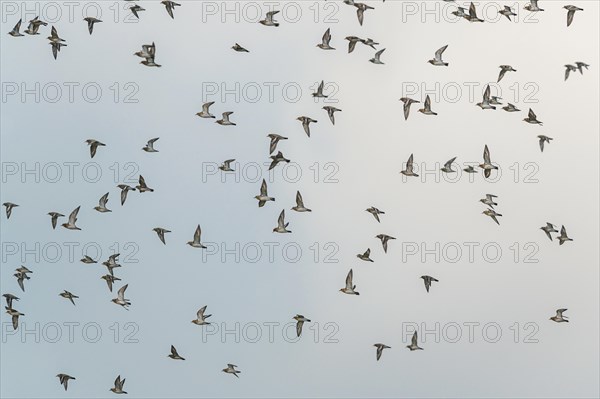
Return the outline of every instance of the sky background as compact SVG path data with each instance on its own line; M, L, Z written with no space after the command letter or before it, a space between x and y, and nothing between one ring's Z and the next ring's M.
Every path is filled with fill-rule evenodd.
M25 315L14 334L7 314L2 315L0 395L7 398L108 398L115 376L122 375L129 397L599 397L599 161L599 3L585 0L568 29L563 2L540 1L546 11L530 16L521 2L478 4L486 23L473 24L450 15L457 6L443 2L388 2L372 1L361 28L354 8L337 1L250 3L182 1L173 21L158 1L138 2L147 10L131 21L127 1L75 2L70 11L66 3L2 2L1 69L1 122L2 200L19 204L8 221L2 214L1 291L21 297L13 306ZM456 169L481 162L486 143L499 170L490 181L460 173L451 181L437 170L456 155ZM522 112L483 111L476 106L487 83L495 83L502 63L515 67L491 92L516 105ZM104 281L105 267L78 262L85 252L101 262L114 252L121 252L116 288L110 294ZM268 174L268 133L289 137L277 147L294 163ZM26 22L36 15L50 23L38 35L14 38L6 34L21 17ZM80 204L79 231L50 228L50 210L68 214ZM407 95L422 102L429 93L438 116L423 116L414 103L408 121L403 120L401 97ZM359 43L350 55L344 37L352 35L381 42L383 66L369 63L375 51ZM234 128L196 117L204 101L213 101L212 114L233 111ZM140 173L155 193L130 192L124 207L120 206L118 183L134 185ZM547 222L565 226L573 241L560 246L538 229ZM297 312L310 318L299 341L284 338L285 330ZM155 41L157 68L144 67L132 53ZM498 195L500 227L482 213L485 193ZM52 24L67 42L55 62L46 38ZM206 304L217 331L190 324L198 309ZM255 199L263 176L275 201L258 209ZM270 7L281 10L278 29L256 23ZM129 312L111 303L121 283L128 283ZM412 152L421 177L406 180L399 173ZM22 264L34 271L22 293L12 274ZM587 62L591 68L564 81L564 63ZM360 297L339 293L351 267ZM208 250L186 247L198 223ZM437 49L447 44L445 69L427 64ZM511 23L494 11L505 4L513 5L520 17ZM272 233L282 208L293 234ZM411 352L406 348L416 322L423 351ZM556 324L549 320L558 308L569 308L570 323ZM317 120L308 139L296 117L304 115ZM317 49L325 29L331 28L333 52ZM312 213L291 212L297 189ZM530 106L544 123L542 127L521 122ZM92 209L107 191L111 213L101 214ZM317 101L310 95L322 79L330 99ZM224 177L215 167L232 157L236 172ZM55 375L60 372L76 377L65 394ZM97 15L103 20L89 36L83 17ZM91 160L85 140L92 138L105 143ZM382 233L396 237L385 254L375 235ZM228 362L240 366L240 379L220 372ZM148 139L159 136L156 154L140 151ZM379 224L364 210L372 205L386 212ZM427 294L420 276L426 274L440 279ZM75 306L57 295L66 289L81 297ZM537 140L539 133L555 138L541 154ZM186 360L178 363L166 357L172 344ZM333 127L323 105L340 107ZM151 228L171 229L163 246ZM374 343L391 345L376 363ZM373 264L355 258L370 247ZM229 49L236 42L250 50L248 54ZM468 323L478 323L470 340ZM68 323L77 323L70 341ZM275 323L272 341L266 323ZM257 324L262 335L253 343Z

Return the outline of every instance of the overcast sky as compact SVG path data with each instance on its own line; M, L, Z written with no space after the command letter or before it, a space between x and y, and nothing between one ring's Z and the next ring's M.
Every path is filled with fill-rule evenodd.
M121 374L130 397L598 397L599 349L599 137L599 3L583 0L570 28L562 2L539 1L545 11L533 15L522 9L526 2L478 4L482 25L453 17L456 5L443 2L370 1L361 27L354 8L339 1L261 2L181 1L173 21L158 1L142 1L139 22L126 10L132 2L2 2L1 121L2 201L19 204L8 221L2 214L1 291L21 297L12 306L24 314L15 333L9 315L2 315L0 396L10 398L110 398L114 379ZM462 172L466 165L479 165L486 143L499 170L489 180ZM502 100L517 105L519 113L477 108L487 83ZM26 23L36 15L48 22L38 36L12 37L6 34L21 17ZM277 146L292 162L268 173L270 132L289 137ZM403 120L401 96L423 101L429 93L436 116L421 115L414 103L408 121ZM51 226L48 211L68 214L79 205L78 232ZM383 66L369 63L376 51L360 43L348 54L346 36L370 38L381 44ZM108 271L99 264L115 252L121 253L113 294L100 277ZM120 206L118 183L136 184L141 173L154 193L130 192L125 206ZM223 126L196 116L205 101L216 101L210 111L218 117L227 110L236 126ZM565 226L573 241L561 246L538 229L547 222ZM154 41L159 68L144 67L133 53ZM500 226L481 213L487 208L477 201L488 193L497 195ZM54 61L47 37L53 24L67 44ZM129 312L110 302L119 287L128 283ZM22 292L12 274L22 264L34 271ZM263 177L275 201L258 208L256 199ZM339 293L351 267L360 297ZM406 178L399 173L412 153L420 178ZM591 67L564 80L564 65L584 61ZM204 328L190 323L204 304L213 324ZM436 50L446 44L446 68L427 64ZM277 28L257 23L270 8L279 10ZM300 340L294 338L294 314L309 317ZM283 208L292 234L272 233ZM333 52L316 48L326 28L331 28ZM511 22L495 12L506 3L513 6L519 17ZM206 250L186 246L198 224ZM93 138L105 143L92 160L84 140ZM569 324L549 321L557 308L568 308ZM93 208L107 191L111 213L99 214ZM445 176L438 169L455 156L458 174ZM298 189L311 213L292 212ZM58 372L75 376L66 394L55 376ZM308 139L296 117L316 119ZM311 94L322 79L329 98L314 100ZM416 327L422 352L405 349ZM395 237L385 254L376 235L383 233ZM239 366L240 378L220 372L229 362ZM329 120L324 105L339 107L335 127ZM79 296L76 307L58 294L65 289ZM377 363L373 343L391 345ZM232 157L234 171L225 176L217 167ZM152 230L156 226L169 229L164 246ZM379 224L365 209L372 205L384 211ZM89 35L84 16L103 19ZM542 127L522 122L531 107ZM540 152L537 136L543 134L555 139ZM501 64L516 68L496 84ZM421 275L438 278L427 294ZM155 136L157 154L140 150ZM187 360L168 359L170 344ZM356 259L369 247L374 264ZM91 266L78 261L86 253L100 262ZM237 42L251 52L239 54L230 48Z

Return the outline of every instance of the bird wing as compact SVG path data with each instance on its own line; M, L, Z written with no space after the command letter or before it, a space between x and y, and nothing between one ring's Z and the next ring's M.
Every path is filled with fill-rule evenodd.
M353 285L353 271L351 268L346 278L345 284L346 282L346 288L348 289L352 289Z
M435 52L435 59L439 61L443 60L442 59L442 55L446 49L447 49L448 45L445 45L445 46L439 49Z
M260 192L261 196L268 196L267 191L267 184L264 178L261 185Z
M485 145L484 150L483 156L484 162L489 164L491 162L490 159L490 155L489 150L487 145Z
M194 242L200 242L201 234L201 230L200 225L197 225L197 229L195 230L194 237Z
M302 195L301 195L300 191L297 191L296 198L296 203L298 207L304 207Z

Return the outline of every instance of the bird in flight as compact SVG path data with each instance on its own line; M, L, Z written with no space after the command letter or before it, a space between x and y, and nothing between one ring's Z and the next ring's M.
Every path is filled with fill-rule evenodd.
M434 58L428 61L431 64L435 66L447 66L450 64L445 62L444 62L442 58L443 54L447 48L448 46L447 44L439 49L435 52Z
M227 368L221 370L224 372L230 374L232 374L238 378L240 377L237 374L241 373L241 371L234 369L239 366L237 366L233 364L227 364Z
M62 226L70 230L81 230L80 228L75 225L75 224L77 220L77 216L80 209L80 206L79 206L73 210L69 216L68 221L67 223L63 223Z
M487 145L485 145L484 150L483 156L484 162L479 165L479 167L483 169L485 178L489 178L492 170L497 170L498 166L493 165L491 162L490 153Z
M514 72L518 71L511 66L509 65L500 65L499 68L501 69L498 76L497 83L499 83L504 77L507 72Z
M202 249L208 248L202 244L201 241L201 229L199 224L198 224L194 234L193 241L186 242L188 246L189 245L194 248L204 248Z
M265 179L263 179L260 190L260 194L254 197L254 198L258 200L258 207L263 207L266 203L268 201L275 201L275 198L268 195L267 188L267 184Z
M550 317L550 321L551 320L558 323L566 322L570 322L569 321L566 316L565 316L562 314L568 310L569 309L563 308L561 309L557 309L556 311L556 315L552 317Z
M353 284L353 271L351 268L345 280L345 287L338 290L341 292L350 295L359 295L359 294L356 290L355 292L356 287L357 286Z
M101 23L102 21L94 17L87 17L83 20L87 22L88 29L90 36L93 32L94 24L97 23Z
M416 330L413 334L411 341L411 344L406 346L411 351L419 350L423 350L423 348L419 347L418 344L418 337L417 332Z
M429 292L432 282L438 282L440 281L435 278L427 275L420 276L422 277L420 278L423 279L425 287L427 292Z
M301 337L300 336L302 332L303 324L306 322L311 322L311 320L307 318L306 319L303 315L298 314L292 318L297 321L296 326L297 337Z
M63 291L63 292L58 295L66 299L69 299L74 306L75 304L74 299L80 298L79 297L66 290Z
M569 238L567 235L566 229L564 225L561 227L560 234L560 235L556 237L559 241L559 245L563 245L565 242L569 241L573 241L573 239Z
M543 135L538 135L540 149L542 153L544 150L544 143L546 143L550 144L550 141L554 139L553 138Z
M2 204L5 208L5 211L7 219L8 220L12 214L12 212L14 208L19 206L20 205L16 204L10 202L6 202Z
M277 227L273 228L273 232L282 233L290 233L293 231L287 230L289 223L290 222L286 223L285 220L285 210L282 210L278 218L277 225Z
M334 50L336 49L330 46L331 37L330 28L328 28L322 37L322 42L316 45L316 47L317 47L324 50Z
M123 388L126 379L121 379L120 375L115 379L114 383L114 387L109 390L116 394L127 394L127 392L123 390Z
M160 152L154 148L154 143L160 138L156 137L158 138L155 138L148 140L147 144L142 149L143 151L151 153L158 152Z
M211 323L206 321L206 319L212 316L211 314L206 315L204 314L206 310L207 306L204 306L198 310L197 313L197 318L191 321L193 324L200 325L207 325Z
M154 230L152 231L156 232L161 242L166 245L165 237L165 233L169 233L172 231L159 227L157 227L152 229Z
M68 381L72 379L73 380L77 379L76 378L71 376L70 375L61 373L61 374L56 375L57 378L59 378L59 381L62 386L63 386L65 391L67 391L68 387Z
M376 360L379 361L382 355L383 350L386 349L390 349L391 347L384 344L378 343L373 346L377 348L376 353Z
M379 239L380 239L385 253L387 253L388 243L389 240L394 240L397 238L384 234L380 234L375 237Z
M126 284L120 288L117 293L117 298L112 299L111 301L116 304L121 306L127 310L128 310L128 306L132 305L131 304L130 300L125 298L125 292L128 286L128 284Z
M94 139L89 139L85 141L90 147L90 152L91 158L94 158L95 155L99 146L105 146L105 144Z
M413 154L411 154L406 164L405 170L401 171L400 173L406 176L411 176L416 177L420 176L418 174L414 173L413 168Z
M185 360L185 358L181 357L178 353L176 349L173 345L171 345L170 350L171 353L167 356L170 358L176 360Z
M574 16L576 11L583 11L583 9L572 5L568 5L566 6L562 7L568 11L567 14L567 27L568 27L572 24Z
M552 241L553 241L553 239L551 235L551 233L555 232L558 233L558 230L556 230L554 225L551 223L547 222L546 224L547 225L539 228L544 231L548 238Z
M297 191L296 198L296 206L292 207L291 209L297 212L312 212L312 210L308 208L304 205L302 196L300 192L301 191Z

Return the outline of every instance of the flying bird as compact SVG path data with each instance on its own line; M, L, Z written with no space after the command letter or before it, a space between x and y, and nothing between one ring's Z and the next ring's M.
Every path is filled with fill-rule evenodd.
M417 332L416 330L413 334L411 341L411 344L406 346L410 351L419 350L423 350L423 348L419 347L418 344L418 339Z
M57 221L59 217L64 217L64 215L57 212L49 212L48 215L51 216L51 224L53 229L55 229L57 225Z
M66 392L68 388L68 381L72 379L75 380L76 378L66 374L65 374L62 373L55 376L60 379L58 380L63 387Z
M513 104L509 103L506 103L508 104L501 109L505 110L507 112L520 112L520 109L516 108Z
M328 96L323 94L324 86L324 81L322 80L318 87L316 92L311 95L315 98L327 98Z
M206 315L204 314L206 310L207 306L204 306L198 310L197 313L197 318L191 321L193 324L200 325L207 325L211 323L205 320L213 315L210 315L212 314Z
M409 116L410 110L411 105L414 103L420 103L420 101L405 97L404 97L399 100L404 103L403 107L404 115L405 120L407 120Z
M374 217L379 223L380 221L379 215L384 214L386 213L382 211L377 208L373 207L371 207L365 210L374 216Z
M173 1L168 0L164 0L160 2L165 6L167 12L172 19L174 19L174 16L173 11L176 6L180 6L182 5Z
M497 83L499 83L503 78L507 72L514 72L518 71L511 66L509 65L500 65L499 68L501 69L498 78Z
M235 112L230 111L228 112L223 112L222 115L222 119L216 121L217 124L224 126L236 126L236 123L230 121L229 116L233 114Z
M123 206L127 198L128 191L136 191L136 189L135 188L125 184L119 184L117 187L121 189L120 197L121 201L121 205Z
M19 37L24 36L24 35L20 33L20 28L22 23L22 19L20 19L14 27L8 34L14 37Z
M107 267L108 270L111 275L113 275L113 270L114 268L123 267L118 263L117 258L121 255L118 253L112 254L114 255L109 256L108 260L103 262L102 264Z
M375 8L367 5L368 4L360 3L356 3L356 2L352 4L357 8L357 17L360 25L362 26L363 24L364 16L364 12L369 9L373 9Z
M138 12L145 11L145 9L140 6L136 4L133 5L133 6L129 8L129 9L135 17L139 19L139 15Z
M170 358L176 360L185 360L185 358L181 357L178 353L176 349L172 344L171 346L170 351L171 353L167 356Z
M83 255L85 256L79 261L85 264L94 264L98 262L94 260L94 259L87 255Z
M330 46L331 37L330 28L328 28L325 32L322 38L322 43L316 45L316 47L318 47L324 50L334 50L336 49Z
M385 48L376 52L374 58L373 58L368 61L374 64L383 65L385 64L380 60L380 58L382 54L386 49Z
M345 280L345 287L339 290L340 292L351 295L359 295L359 294L356 290L355 292L356 285L353 284L353 272L351 268Z
M238 366L231 364L227 364L227 368L221 370L224 372L230 374L232 374L238 378L240 377L237 374L241 373L241 371L235 369L235 367L239 367Z
M445 173L454 173L457 171L452 169L452 165L456 159L456 157L453 158L449 160L448 160L440 170Z
M512 8L509 6L504 6L504 8L498 12L502 15L504 16L510 21L512 21L510 17L513 16L517 16L517 14L513 12Z
M105 144L94 139L89 139L85 141L90 147L90 152L91 158L94 158L95 155L99 146L105 146Z
M406 164L405 170L402 170L400 173L406 176L411 176L416 177L420 176L418 174L414 173L413 168L414 168L413 163L413 154L411 154Z
M491 218L499 225L499 221L498 221L497 217L501 217L503 215L496 212L492 209L488 209L482 212L482 214L484 214L490 217Z
M522 120L530 124L544 125L543 124L542 122L538 120L536 115L530 107L528 114L528 117Z
M565 242L569 241L573 241L573 239L569 238L567 235L566 229L564 225L561 227L560 234L560 235L556 237L559 241L559 245L563 245Z
M498 166L493 165L491 162L490 153L487 145L485 145L484 150L483 156L484 162L478 166L483 169L485 178L489 178L492 170L497 170Z
M448 45L446 45L436 51L433 59L429 60L428 62L433 65L436 66L447 66L450 64L443 61L442 56L446 49L447 49Z
M210 102L204 103L202 107L202 111L195 114L198 116L202 118L215 118L215 116L210 113L209 110L210 106L214 104L216 102L212 101Z
M64 291L58 295L66 299L69 299L74 306L75 304L74 299L80 298L79 297L66 290L62 290Z
M583 11L583 9L572 5L568 5L563 7L564 9L568 10L567 15L567 27L568 27L572 24L574 16L576 11Z
M219 166L219 169L222 171L227 172L231 172L235 171L235 170L231 168L231 163L232 163L236 160L234 159L227 159L229 160L225 160L221 166Z
M280 140L286 140L289 138L276 134L269 134L266 136L270 139L269 154L272 154L275 150Z
M77 222L77 216L80 209L80 206L79 206L73 210L69 216L68 221L67 223L63 223L62 226L68 229L73 230L82 230L74 224Z
M139 175L138 183L139 183L136 187L136 188L140 193L147 192L152 192L155 190L153 189L148 187L142 175Z
M14 208L19 206L20 205L9 202L6 202L2 205L6 208L5 210L7 219L9 219L11 215Z
M573 65L569 64L566 64L565 66L566 70L565 68L564 80L566 81L569 77L571 72L573 72L577 71L577 67Z
M478 200L491 208L498 205L498 204L494 202L494 198L497 198L497 196L492 194L486 194L486 198Z
M12 309L13 300L14 301L19 301L20 298L12 294L9 293L1 295L5 298L7 306L5 307L8 309Z
M397 238L384 234L380 234L375 237L379 239L380 239L385 253L387 253L388 243L389 240L394 240Z
M88 30L90 35L92 34L94 25L96 23L101 23L102 21L96 18L92 17L87 17L83 20L87 22Z
M121 380L120 374L114 382L114 387L109 390L116 394L127 394L127 392L123 390L123 388L126 379Z
M482 102L476 104L483 110L490 109L494 110L497 108L493 105L491 105L490 100L490 87L488 84L484 93Z
M364 261L373 262L374 262L370 257L370 248L368 248L364 253L355 255L358 256L356 257Z
M292 318L297 321L296 326L297 337L300 337L302 330L303 324L306 322L311 322L311 320L307 318L306 318L302 315L297 314L297 315Z
M550 141L554 139L553 138L543 135L538 135L539 143L539 145L542 153L544 150L544 143L546 143L550 144Z
M278 22L274 20L274 16L281 11L277 10L274 10L276 11L271 11L267 12L266 17L264 20L259 21L262 25L267 26L271 26L278 27L279 23Z
M142 149L143 151L151 153L159 151L154 148L154 143L160 138L156 137L158 138L155 138L148 140L147 144Z
M333 125L335 125L335 118L334 113L342 111L342 110L332 106L325 106L321 108L325 110L326 110L328 114L330 120Z
M282 210L278 218L277 224L278 223L277 227L273 228L273 232L282 233L291 233L292 231L287 230L289 223L290 222L286 223L285 220L285 210Z
M570 322L569 321L566 316L565 316L562 314L568 310L569 309L563 308L561 309L557 309L556 311L556 315L552 317L550 317L550 321L551 320L558 323L566 322Z
M272 160L272 161L269 167L269 170L271 170L276 167L278 163L283 162L289 163L291 161L290 160L284 157L281 151L277 151L279 152L275 155L270 156L270 157Z
M260 194L255 196L254 198L258 200L258 207L262 207L265 205L267 201L275 201L275 198L268 195L267 188L267 184L265 179L263 179L260 190Z
M310 137L310 126L309 128L310 123L316 123L319 121L311 119L310 117L305 116L301 116L295 119L302 122L302 125L304 130L308 137Z
M378 343L373 345L377 348L376 353L376 360L379 361L382 355L383 350L391 348L391 347L384 344Z
M244 52L249 53L249 50L248 50L237 43L235 43L235 45L231 48L237 52Z
M109 288L109 291L112 292L113 283L115 283L115 281L121 281L121 279L114 276L110 274L108 274L103 276L101 278L102 280L103 278L106 282Z
M417 110L421 113L425 115L431 115L435 116L438 114L437 113L432 111L431 108L431 100L429 95L427 95L424 104L424 108Z
M208 248L202 244L201 241L201 229L199 224L198 224L194 234L193 241L186 242L188 246L189 245L194 248L204 248L202 249Z
M296 198L296 206L292 207L291 209L297 212L312 212L312 210L308 208L304 205L302 196L300 192L301 191L297 191Z
M102 196L99 201L99 205L93 208L97 211L101 213L112 212L111 210L106 207L107 202L109 193L108 192Z
M6 311L6 313L10 315L11 317L12 325L14 330L17 330L18 328L19 316L25 316L25 314L21 313L20 312L16 310L11 308L5 307Z
M530 0L528 4L524 6L524 9L532 12L543 11L545 10L538 7L538 0Z
M153 231L157 233L158 236L162 243L166 245L165 237L165 233L169 233L172 231L163 228L157 227L152 229L154 230Z
M429 292L432 282L438 282L440 281L435 278L427 275L420 276L422 277L420 278L423 279L425 287L427 292Z
M547 225L539 228L544 231L548 238L552 241L553 241L553 239L551 235L551 233L555 232L558 233L558 230L556 230L554 225L551 223L547 222L546 224Z
M132 305L131 304L130 300L125 298L125 292L128 286L128 284L126 284L120 288L117 293L117 298L112 299L111 301L116 304L121 306L127 310L128 310L128 306Z

